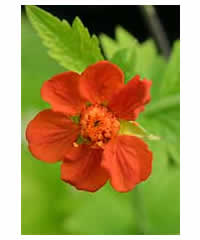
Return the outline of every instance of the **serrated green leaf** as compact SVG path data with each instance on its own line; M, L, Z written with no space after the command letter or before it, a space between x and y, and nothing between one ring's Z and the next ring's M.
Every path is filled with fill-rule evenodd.
M103 48L104 52L105 55L107 59L111 59L111 58L118 49L118 44L112 39L105 34L101 34L100 37L101 44Z
M161 88L160 89L160 95L166 94L164 95L170 95L180 91L180 41L175 41L175 42L172 49L172 53L171 55L165 71L163 75Z
M137 49L133 48L129 49L121 49L115 53L111 59L111 63L112 62L120 67L124 73L125 79L125 83L127 83L136 73L137 55ZM122 60L123 58L123 62Z
M148 40L138 46L138 58L139 62L137 64L137 75L138 73L141 77L142 78L147 78L151 80L152 78L151 76L154 69L153 61L158 58L158 54L156 46L153 40Z
M118 43L122 48L125 47L129 46L130 48L136 46L138 43L137 39L132 36L134 35L132 35L126 30L120 26L117 26L115 32L115 36Z
M149 133L141 126L137 123L129 121L124 120L120 120L120 128L119 135L123 135L136 136L140 138L142 138L148 140L160 140L160 138Z
M105 34L101 34L100 36L100 40L104 51L105 56L109 59L111 59L117 51L118 51L125 48L135 48L135 47L138 43L136 39L127 31L120 26L118 26L115 31L115 34L116 40L114 40Z
M139 44L134 39L129 39L129 41L132 41L132 44L129 43L129 48L127 43L126 49L121 46L125 45L124 41L125 41L123 37L122 36L123 31L120 31L120 34L118 34L118 37L121 41L119 49L115 51L115 52L110 60L112 62L117 65L123 70L125 77L125 84L137 74L139 74L141 78L146 78L150 79L153 74L153 64L157 58L157 52L156 47L153 41L149 40L143 43L144 44ZM128 34L125 31L124 34ZM123 41L123 45L122 44Z
M145 74L146 74L147 78L151 80L152 82L151 95L153 100L159 97L160 91L157 90L160 89L161 84L161 80L163 76L163 72L165 71L167 63L165 59L161 56L157 55L153 60L152 58L152 64L151 66ZM156 70L155 68L156 65Z
M83 71L87 66L92 64L98 61L103 60L103 56L101 54L97 37L94 34L91 38L88 30L84 26L79 18L77 16L74 20L72 26L65 20L61 21L56 17L45 11L35 6L30 6L26 6L26 11L29 18L32 24L36 30L43 41L44 45L49 49L49 54L63 66L67 69L75 71L79 73Z
M114 40L104 34L100 36L100 39L106 56L114 63L120 67L123 71L125 75L125 84L133 77L137 74L139 74L141 78L147 78L151 79L151 76L154 75L153 67L153 63L157 60L158 54L154 41L150 39L141 44L126 30L119 26L116 30L115 34L116 40Z

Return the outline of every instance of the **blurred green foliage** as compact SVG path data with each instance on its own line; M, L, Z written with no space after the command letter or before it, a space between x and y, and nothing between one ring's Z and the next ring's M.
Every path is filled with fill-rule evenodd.
M47 164L33 158L28 150L24 135L26 126L36 113L49 106L40 99L40 89L43 82L52 76L65 70L48 57L47 51L42 45L40 40L25 17L22 15L22 53L21 57L22 75L22 198L21 233L28 235L49 235L80 234L103 234L107 235L114 234L180 234L180 199L179 148L179 100L179 79L177 75L179 70L179 50L177 42L169 63L159 56L152 40L141 45L125 31L119 27L116 34L118 42L105 36L101 38L106 56L120 66L125 71L127 82L132 74L138 73L145 77L153 80L152 93L152 102L147 109L147 113L141 114L140 123L151 132L162 137L162 141L149 143L154 155L153 169L152 176L146 181L137 186L131 193L119 193L112 189L109 184L95 193L90 193L78 191L60 180L60 163L54 164ZM141 57L141 52L143 55L142 68L139 68L139 61L135 64L133 55ZM130 63L131 58L134 67L127 65L123 61ZM120 49L131 47L131 52ZM137 44L141 51L135 49L133 44ZM107 41L110 45L106 49Z

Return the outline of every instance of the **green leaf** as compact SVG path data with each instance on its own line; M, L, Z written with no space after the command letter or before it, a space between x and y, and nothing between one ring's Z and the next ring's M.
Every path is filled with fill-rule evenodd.
M61 21L49 13L35 6L30 6L26 6L26 11L29 18L32 24L36 30L43 41L44 45L49 49L49 55L59 62L62 66L68 69L75 71L79 73L83 71L87 66L97 62L98 61L103 60L99 46L98 38L94 35L90 36L89 32L84 26L80 19L77 16L74 20L72 26L65 20Z
M157 66L158 71L155 72L158 73L166 63L163 57L159 56L156 46L153 40L148 40L143 43L140 43L127 31L120 26L116 28L115 34L116 40L114 40L104 34L100 35L100 39L103 47L104 52L107 58L122 69L125 75L125 84L133 77L137 74L139 74L141 78L148 78L150 79L155 76L154 66L158 65Z
M126 30L120 26L116 27L116 29L115 33L116 39L118 43L122 48L125 47L130 46L128 47L133 47L137 45L138 43L137 39Z
M105 34L101 34L100 37L101 44L103 48L104 52L105 55L107 59L110 59L118 49L118 44L112 39Z
M161 84L160 94L170 95L180 91L180 41L175 41L174 45L173 46L172 53L169 60L166 70L164 73L162 80L162 86Z
M180 96L177 92L177 94L173 94L175 95L165 97L164 95L161 100L162 101L153 100L149 106L144 113L145 116L149 115L153 115L157 113L159 114L161 111L165 111L166 109L175 108L173 107L178 107L180 103Z
M125 77L125 83L127 83L136 73L137 55L137 49L133 48L129 48L131 49L121 49L117 51L111 59L111 63L112 62L120 67L124 73Z
M105 56L109 59L111 59L117 51L127 47L130 48L135 47L136 44L137 46L137 40L127 31L120 26L118 26L115 32L116 40L114 40L108 36L104 34L102 34L100 35L100 39L104 52Z
M128 45L122 49L120 45L119 48L111 59L111 61L121 67L124 72L125 76L125 83L126 83L133 78L136 74L140 75L141 79L146 78L151 79L153 75L154 71L154 65L153 64L157 64L158 61L158 54L154 43L152 40L148 40L142 44L136 43L134 40L133 44L128 47ZM156 63L155 63L156 59L157 61Z
M115 51L115 52L110 60L112 62L117 65L123 70L125 77L125 83L126 83L130 80L137 74L139 74L141 78L147 78L147 74L150 77L152 74L153 64L158 55L157 52L156 47L153 41L149 40L143 43L144 44L140 44L133 38L123 37L123 33L127 36L127 32L122 32L120 27L120 30L117 35L120 43L120 45L119 49ZM123 42L123 47L125 44L125 39L129 39L126 48L121 48ZM129 42L129 46L128 48L128 44ZM132 45L131 43L132 40ZM151 60L153 59L154 61Z
M155 71L155 65L153 65L153 64L156 58L157 59L159 55L158 54L157 49L153 40L148 40L143 43L139 45L139 51L138 49L139 55L139 62L137 65L137 73L142 77L140 78L145 78L152 79L152 76L151 78L152 71Z
M140 138L142 138L148 140L159 140L160 138L149 133L141 126L138 123L124 120L120 120L120 128L119 135L123 135L136 136Z

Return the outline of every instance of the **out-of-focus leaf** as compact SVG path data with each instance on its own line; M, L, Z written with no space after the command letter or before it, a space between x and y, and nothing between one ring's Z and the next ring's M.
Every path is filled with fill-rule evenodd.
M169 61L166 69L163 75L161 88L160 91L160 95L170 95L170 96L179 92L180 92L180 41L175 41Z
M118 43L121 47L125 47L129 46L130 47L134 47L138 43L137 39L132 36L134 35L132 35L126 30L120 26L117 26L115 32L116 39Z
M111 58L118 49L118 46L116 42L105 34L101 34L100 37L101 43L103 47L105 56L109 59Z
M104 53L109 60L121 67L125 74L126 82L131 79L134 75L139 74L143 78L147 72L151 72L154 60L157 59L158 55L156 47L154 41L148 40L141 44L127 31L123 27L117 26L115 33L115 40L111 38L104 34L101 34L100 37L101 43L103 47Z
M157 91L157 94L152 95L152 100L140 118L140 121L148 130L153 132L158 130L157 126L153 127L151 125L147 126L149 122L155 121L160 123L161 125L160 131L156 134L160 135L166 142L166 150L175 161L179 164L180 156L180 150L179 146L180 138L180 45L178 40L174 45L169 61L164 70L162 75L160 75L160 83L155 86L154 93ZM154 85L152 85L152 90L154 87ZM156 66L155 69L156 72Z
M130 33L120 26L117 26L115 32L116 40L114 40L105 34L101 34L100 37L101 44L102 44L105 56L109 59L111 59L117 51L126 48L135 48L136 44L137 46L137 41Z
M111 59L111 63L112 62L120 67L124 73L125 77L125 83L127 83L136 73L137 56L137 49L133 48L129 49L121 49L117 51L116 52ZM122 60L123 58L123 62Z
M77 16L74 20L72 26L65 20L61 21L49 13L35 6L29 6L26 6L27 14L31 22L36 30L43 41L44 45L48 47L50 56L57 60L60 64L66 68L80 73L88 66L98 61L103 59L99 46L98 40L96 36L94 35L91 37L88 31L84 26L80 19Z

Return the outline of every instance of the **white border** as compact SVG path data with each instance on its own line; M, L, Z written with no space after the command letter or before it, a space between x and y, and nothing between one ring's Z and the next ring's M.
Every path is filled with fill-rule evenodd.
M200 97L199 50L200 39L198 27L200 22L199 17L199 8L194 1L189 1L181 7L181 110L181 236L160 235L152 236L119 236L105 236L93 235L53 236L30 236L20 235L21 229L20 207L21 205L21 184L20 179L21 167L20 144L21 140L20 133L20 111L21 107L20 98L21 93L20 82L20 71L21 67L20 56L20 39L21 35L20 30L21 21L20 14L20 5L120 5L143 5L147 4L160 5L177 5L183 2L174 0L168 1L143 1L111 0L89 1L45 0L25 1L9 1L2 1L1 6L1 36L0 40L1 64L1 117L0 133L1 153L1 172L0 176L1 190L0 216L1 220L0 225L0 233L1 239L20 239L24 240L29 239L80 239L101 239L153 239L191 239L193 240L200 239L199 228L199 217L200 213L199 209L200 201L199 190L200 168L199 152L200 144L199 138L200 110Z

